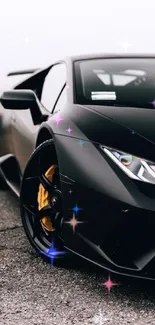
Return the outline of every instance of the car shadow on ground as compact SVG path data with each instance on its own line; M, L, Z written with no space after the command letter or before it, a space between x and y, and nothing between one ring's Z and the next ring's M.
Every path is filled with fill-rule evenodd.
M105 295L109 299L115 296L118 302L122 302L130 305L137 309L140 309L147 305L147 309L153 309L155 305L155 281L139 279L126 276L122 276L115 274L111 272L108 272L101 268L75 255L72 254L65 259L60 259L54 262L54 264L50 267L61 268L67 270L71 272L71 274L77 273L83 278L85 285L85 290L93 289L94 293L105 299ZM109 276L111 281L116 284L111 289L109 293L104 284L108 280ZM41 258L35 253L31 253L37 256L37 258ZM47 263L47 260L44 262Z
M79 275L82 284L83 280L85 290L89 291L93 291L97 296L109 299L113 297L119 302L123 302L123 304L129 304L136 308L142 309L143 305L147 305L147 309L154 309L155 303L155 281L143 280L129 277L121 276L116 274L110 273L99 267L75 255L71 254L64 260L60 259L56 262L55 262L53 266L49 265L49 272L52 267L56 268L60 268L69 271L73 277L75 273ZM34 252L28 243L24 235L24 241L21 251L27 252L32 260L39 259L41 262L41 258L39 254ZM6 199L9 197L9 202L11 202L13 206L13 209L18 208L18 201L14 195L8 191ZM108 279L109 275L112 282L119 284L112 287L109 295L107 288L103 285ZM37 263L32 264L36 269L37 273ZM47 260L42 262L47 264Z

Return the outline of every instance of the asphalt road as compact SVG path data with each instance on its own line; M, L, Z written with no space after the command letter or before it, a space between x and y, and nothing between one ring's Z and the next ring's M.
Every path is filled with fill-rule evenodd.
M70 324L84 325L94 324L101 325L140 325L155 324L155 283L143 281L119 278L111 274L111 279L120 285L114 286L109 295L106 288L100 284L107 280L108 274L93 266L76 258L72 258L66 264L59 266L52 266L44 261L34 253L26 238L20 221L18 201L15 197L9 190L5 191L0 191L0 325L72 325Z

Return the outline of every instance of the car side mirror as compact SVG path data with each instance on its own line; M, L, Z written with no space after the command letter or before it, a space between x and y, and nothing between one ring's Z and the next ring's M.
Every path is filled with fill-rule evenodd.
M48 115L43 115L42 111L40 110L39 101L34 91L25 89L21 90L11 90L3 92L2 97L1 95L0 101L3 106L5 109L16 110L23 110L30 109L34 125L36 125L40 124L48 118Z
M0 99L1 104L2 104L5 109L16 110L20 110L31 109L37 106L37 98L35 94L32 90L11 90L3 92L3 93Z

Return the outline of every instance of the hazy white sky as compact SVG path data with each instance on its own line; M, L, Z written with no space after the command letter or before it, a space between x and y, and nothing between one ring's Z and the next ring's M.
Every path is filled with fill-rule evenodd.
M0 73L2 74L14 69L46 66L54 60L70 54L93 52L125 52L126 49L129 52L155 52L155 0L88 0L55 0L0 0L1 7L0 12ZM125 48L127 42L129 46Z

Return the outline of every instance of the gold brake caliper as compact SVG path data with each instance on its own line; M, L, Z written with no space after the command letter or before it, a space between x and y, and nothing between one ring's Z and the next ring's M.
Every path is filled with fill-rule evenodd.
M39 189L37 199L38 205L38 209L39 211L46 206L50 204L50 196L47 190L46 191L42 184L39 184ZM55 229L52 224L50 216L44 216L41 220L42 225L46 230L51 231L55 231ZM52 181L53 177L56 167L56 165L52 165L46 172L45 174L46 178L50 181Z

